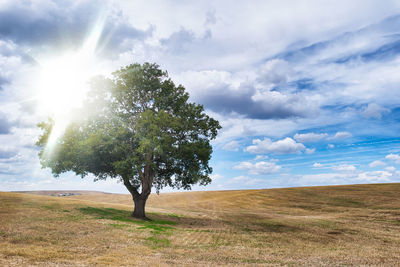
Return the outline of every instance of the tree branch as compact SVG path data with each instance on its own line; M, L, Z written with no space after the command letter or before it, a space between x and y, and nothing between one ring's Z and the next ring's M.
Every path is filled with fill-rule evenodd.
M137 190L137 188L133 187L128 178L124 177L122 177L124 182L125 187L126 187L133 197L136 197L140 196L140 195Z

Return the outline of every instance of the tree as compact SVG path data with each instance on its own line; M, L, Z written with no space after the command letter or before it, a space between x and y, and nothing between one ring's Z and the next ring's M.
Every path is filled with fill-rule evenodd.
M95 180L111 178L120 179L132 196L134 204L133 217L147 219L145 213L145 204L153 186L157 192L165 186L190 190L192 184L206 185L211 182L209 175L212 171L209 162L212 151L210 140L215 138L220 127L219 122L205 114L203 106L188 102L189 96L184 87L175 85L166 72L161 70L157 64L144 63L143 65L133 64L112 73L112 78L97 77L91 80L91 88L82 108L75 110L73 118L60 136L53 142L51 136L58 123L51 119L38 125L43 131L37 143L41 148L39 155L42 167L50 168L54 176L70 171L83 177L89 174L94 175Z

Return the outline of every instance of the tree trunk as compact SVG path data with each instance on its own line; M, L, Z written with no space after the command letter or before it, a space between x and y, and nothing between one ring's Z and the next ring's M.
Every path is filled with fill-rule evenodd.
M147 198L147 197L144 198L140 196L133 198L134 202L134 210L132 214L132 217L139 218L139 219L150 220L146 217L145 212L145 205Z
M138 170L142 188L141 193L138 192L137 187L134 187L129 180L129 177L122 177L124 184L128 190L131 194L134 202L134 210L131 217L133 217L145 220L151 220L146 217L145 212L145 205L148 198L151 192L152 183L154 178L154 172L152 172L148 163L144 168L144 172L141 171L141 169Z

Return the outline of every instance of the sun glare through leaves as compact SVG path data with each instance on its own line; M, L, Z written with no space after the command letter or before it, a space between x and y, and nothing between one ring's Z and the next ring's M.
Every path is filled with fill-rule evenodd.
M95 26L82 46L79 50L63 51L57 56L43 59L39 61L41 68L37 83L38 97L38 108L40 113L49 115L54 119L54 123L53 127L46 150L50 152L52 147L60 135L62 135L71 118L71 113L73 109L81 106L84 99L89 88L89 80L95 74L96 66L96 49L103 30L104 22L104 17L99 19Z

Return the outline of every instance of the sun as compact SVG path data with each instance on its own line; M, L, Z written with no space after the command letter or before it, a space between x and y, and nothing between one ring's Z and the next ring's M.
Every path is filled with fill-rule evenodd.
M88 84L90 77L94 75L95 68L95 56L96 48L101 32L102 25L97 24L83 45L80 50L62 51L56 56L43 59L39 61L40 68L38 80L38 91L39 109L45 113L55 117L68 114L73 109L81 105L84 98L88 90Z
M100 12L97 20L93 25L92 29L83 43L79 50L59 51L57 56L49 57L37 60L39 61L40 71L37 85L38 91L39 109L45 113L54 117L65 116L73 109L81 104L88 90L88 80L95 74L96 68L96 52L103 30L107 16L107 12Z
M102 22L98 22L80 49L67 51L59 51L58 56L49 57L38 60L40 69L37 79L37 92L36 96L39 114L50 117L55 121L48 145L51 146L60 137L71 120L71 114L74 109L81 106L89 89L89 84L90 78L94 76L98 70L96 62L96 50L104 24L104 19Z
M58 116L65 115L82 103L87 91L87 84L90 77L88 71L90 69L90 65L80 53L67 53L63 55L43 62L40 73L39 84L39 94L38 98L39 102L39 108L44 112L53 116Z
M89 88L89 82L91 75L91 71L93 68L93 60L92 55L82 50L77 52L66 52L60 56L48 59L42 62L38 81L38 96L37 96L39 112L53 118L54 124L48 143L47 149L51 151L59 137L61 136L71 120L71 115L73 110L81 106Z

